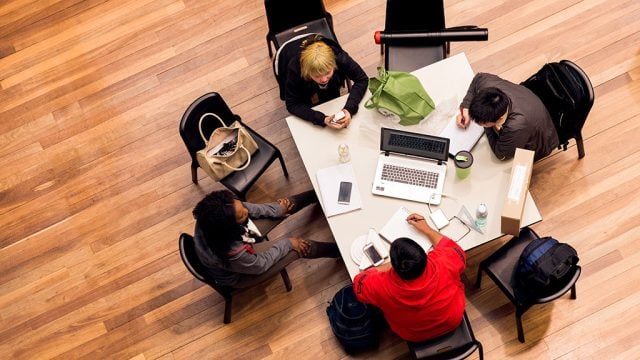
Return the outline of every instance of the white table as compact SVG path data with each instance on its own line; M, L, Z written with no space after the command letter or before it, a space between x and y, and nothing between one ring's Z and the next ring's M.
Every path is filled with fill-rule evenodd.
M426 204L381 196L373 195L371 189L379 153L380 127L392 127L409 131L430 133L437 136L445 123L455 116L458 105L466 93L474 74L465 55L461 53L413 72L421 81L425 89L435 102L436 110L421 125L401 126L376 111L364 108L364 104L371 94L367 92L348 129L337 131L317 126L291 115L286 120L315 190L319 194L316 171L339 163L337 149L339 144L346 143L350 147L351 160L362 200L362 208L353 212L332 216L327 219L352 280L359 271L357 264L350 257L352 242L372 227L379 231L396 210L403 205L411 211L427 215L428 211ZM449 218L457 214L463 204L474 216L478 204L482 202L487 205L489 213L483 235L473 230L459 241L462 248L467 250L502 236L500 228L500 217L511 171L511 161L500 161L493 155L486 138L483 135L472 151L474 162L469 176L461 181L456 177L453 159L449 158L443 198L441 204L431 209L441 208ZM522 226L530 225L542 219L533 199L528 192ZM346 100L346 95L315 107L328 115L340 111ZM446 228L441 231L447 233Z

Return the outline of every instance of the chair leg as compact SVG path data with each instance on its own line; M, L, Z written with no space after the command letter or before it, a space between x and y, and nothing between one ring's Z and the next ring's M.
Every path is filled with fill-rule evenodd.
M198 184L197 173L197 166L192 165L191 168L191 173L192 181L194 184Z
M224 324L229 324L231 321L232 300L232 295L225 295L224 297L225 301L224 320Z
M576 141L579 156L578 159L579 159L583 158L585 155L583 141L581 134L578 134L575 139Z
M477 276L475 285L478 290L481 286L482 274L482 269L480 265L478 269Z
M479 360L483 360L483 348L481 342L480 342L476 340L476 343L478 347L479 353Z
M269 56L269 58L272 58L273 56L273 54L270 41L269 40L269 36L267 35L266 39L268 48Z
M285 177L288 178L289 176L289 174L281 152L278 151L278 156L281 166L283 172Z
M287 292L290 292L292 289L292 285L289 278L288 273L286 270L287 269L284 269L280 271L281 276L285 285Z
M518 339L521 343L525 342L524 334L522 322L522 312L518 309L516 309L516 315L515 313L517 327Z
M571 299L575 300L577 298L576 287L575 282L574 284L571 288Z

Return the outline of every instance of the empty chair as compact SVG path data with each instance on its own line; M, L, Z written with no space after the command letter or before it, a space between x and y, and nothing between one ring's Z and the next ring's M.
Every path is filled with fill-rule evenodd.
M192 236L183 232L179 238L179 249L182 260L191 274L199 280L210 286L220 294L225 300L224 321L225 325L231 322L232 301L234 295L241 291L270 279L277 274L270 271L256 277L256 280L249 287L239 288L217 285L215 280L208 276L206 267L204 267L196 254L194 240ZM283 279L286 290L291 292L292 286L286 269L282 269L279 273Z
M326 38L336 40L331 13L326 11L324 4L322 0L299 1L291 0L265 0L264 3L269 30L266 36L267 45L269 53L269 57L273 57L273 50L277 50L283 44L288 40L300 34L309 33L315 33L323 35ZM272 51L272 43L274 48Z
M191 168L192 182L197 184L197 170L199 166L195 153L206 146L199 132L199 120L202 115L209 112L217 114L228 126L235 121L241 121L240 117L232 112L219 94L214 91L201 96L188 107L183 116L180 123L180 134L192 159ZM288 172L282 154L278 148L244 123L242 124L258 144L258 150L252 155L249 166L245 169L233 172L220 180L223 185L236 194L239 198L244 200L247 192L257 180L275 160L279 159L284 176L288 178ZM203 134L208 138L215 128L222 126L216 121L203 122Z
M483 360L483 350L482 345L474 336L469 320L465 311L460 325L453 331L434 339L418 343L411 342L407 342L411 358L414 359L434 360L439 359L465 359L477 350L479 351L479 359Z
M393 36L427 32L433 35L426 39L419 37L406 37L400 41L381 41L381 52L384 56L385 67L387 70L404 71L409 72L444 59L449 55L449 41L487 40L487 29L478 29L474 26L463 26L446 29L445 24L444 2L440 0L426 2L429 11L416 11L416 4L410 1L394 0L387 0L386 9L384 34ZM466 31L462 36L447 31ZM378 34L375 42L379 41Z
M476 286L480 288L482 276L482 271L485 271L498 287L514 305L516 309L515 313L518 337L520 343L525 341L522 323L522 315L535 304L540 304L550 302L560 297L571 289L571 299L576 299L576 284L581 272L581 267L577 265L563 278L563 283L545 293L529 299L525 301L516 299L512 282L518 261L526 245L533 240L540 237L531 229L525 226L520 232L519 236L514 237L487 258L480 263L477 275Z
M581 131L594 102L594 91L591 83L585 72L576 64L568 60L546 64L537 72L520 84L528 88L540 98L549 112L554 124L559 140L558 150L561 146L566 151L570 139L575 139L580 160L585 154Z

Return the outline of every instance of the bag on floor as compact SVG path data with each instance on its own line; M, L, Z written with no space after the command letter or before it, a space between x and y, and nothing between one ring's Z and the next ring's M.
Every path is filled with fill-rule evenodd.
M353 285L349 284L338 291L334 296L326 310L332 330L334 334L346 352L350 354L373 349L378 346L380 334L382 327L382 316L380 310L370 305L362 303L357 299L353 289Z
M258 149L258 145L244 127L237 120L228 127L219 116L213 113L206 113L201 116L199 123L200 134L203 140L206 144L205 148L200 150L196 154L196 158L200 167L214 180L218 181L235 171L242 170L248 167L250 163L252 154ZM202 129L202 122L207 117L212 117L218 120L222 125L214 130L207 141Z

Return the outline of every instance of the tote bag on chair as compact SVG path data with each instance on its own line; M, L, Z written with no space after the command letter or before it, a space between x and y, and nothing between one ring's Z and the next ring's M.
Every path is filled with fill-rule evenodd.
M251 155L258 149L258 145L243 126L236 120L230 127L226 125L219 116L213 113L206 113L201 116L199 123L200 134L206 146L195 154L199 165L208 175L216 181L218 181L235 171L242 170L249 166L251 159ZM207 141L202 130L202 122L207 116L216 118L222 125L214 130Z
M371 109L375 108L383 113L387 111L397 115L400 119L400 125L416 125L435 109L435 105L433 101L427 93L417 77L409 73L396 71L387 71L382 67L378 67L378 76L369 79L369 89L372 95L365 104L365 108Z

